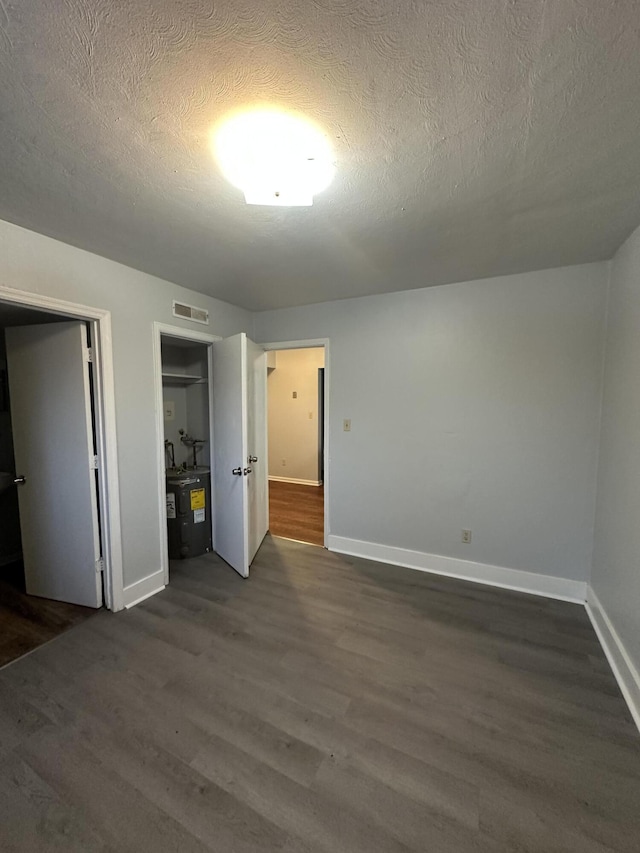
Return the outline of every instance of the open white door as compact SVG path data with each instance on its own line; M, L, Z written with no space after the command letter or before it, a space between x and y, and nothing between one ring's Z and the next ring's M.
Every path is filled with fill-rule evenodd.
M100 549L86 328L84 322L74 322L7 328L6 339L12 426L17 474L24 476L25 483L18 486L26 590L28 594L94 607L102 606L102 579L99 569Z
M213 428L214 447L212 472L215 498L215 551L243 577L248 577L250 564L267 530L266 445L266 354L242 333L213 344Z
M249 563L251 563L268 530L268 476L266 411L267 391L266 387L267 375L267 359L266 352L251 340L247 340L247 423L248 461L251 471L248 477L249 525Z
M243 472L247 466L247 423L246 412L247 384L246 361L246 336L242 333L213 344L213 434L214 440L212 473L215 499L215 551L243 577L248 577L249 569L248 540L248 509L246 477Z

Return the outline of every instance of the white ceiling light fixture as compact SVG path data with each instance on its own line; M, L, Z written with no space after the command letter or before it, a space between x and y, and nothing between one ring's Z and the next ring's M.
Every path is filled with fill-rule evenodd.
M328 186L336 172L331 145L325 135L311 122L294 113L264 108L234 115L221 125L215 133L213 142L214 152L224 175L229 182L243 191L247 204L285 206L311 206L314 196Z

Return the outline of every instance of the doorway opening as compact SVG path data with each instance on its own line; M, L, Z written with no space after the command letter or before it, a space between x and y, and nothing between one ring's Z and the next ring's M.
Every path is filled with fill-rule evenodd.
M267 391L268 395L269 501L270 531L273 535L321 546L325 544L325 346L301 345L278 348L269 346Z
M49 598L98 607L103 604L114 612L123 608L123 573L111 318L110 311L0 285L0 309L4 315L3 325L13 330L30 328L40 341L22 341L21 358L15 360L22 375L16 383L21 403L31 405L31 417L24 418L28 431L12 421L23 445L26 435L40 445L39 457L30 453L23 471L10 470L4 473L25 475L18 500L26 500L30 493L50 500L40 506L41 525L36 516L26 534L21 525L21 548L41 544L40 555L47 557L34 567L38 582L54 582L58 592ZM96 516L100 519L99 528L102 551L94 562L91 546L83 550L88 538L77 536L78 528L86 534ZM74 486L79 478L88 491L93 484L93 498L73 507L66 496L78 497ZM86 437L93 431L96 451L88 458L88 444L77 439L84 432ZM9 364L3 386L7 394L11 392ZM76 330L67 334L61 331L65 325ZM60 340L60 347L50 347L51 340ZM87 590L94 592L90 602L85 599ZM91 363L93 389L88 378ZM38 405L44 410L40 416L34 408ZM82 345L82 334L89 336ZM68 395L74 400L73 412Z
M0 625L0 666L9 663L94 613L108 597L103 588L103 537L100 523L98 453L100 440L98 378L92 375L90 323L65 315L0 300Z
M220 564L213 551L242 577L249 577L249 568L268 528L266 448L266 352L242 333L224 339L201 332L155 323L154 330L159 509L162 529L162 584L149 589L145 597L159 591L168 583L172 561L188 559L203 561L206 570Z

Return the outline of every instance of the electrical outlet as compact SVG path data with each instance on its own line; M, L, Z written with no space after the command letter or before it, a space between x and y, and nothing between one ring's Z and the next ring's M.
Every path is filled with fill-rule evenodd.
M284 467L286 467L286 459L283 458L281 464Z
M467 544L471 543L472 533L472 531L467 529L463 529L462 532L461 541L466 544Z
M298 393L297 391L293 391L292 393L292 397L293 399L297 399L298 395Z
M352 431L351 430L351 419L344 419L343 422L343 431L348 432Z

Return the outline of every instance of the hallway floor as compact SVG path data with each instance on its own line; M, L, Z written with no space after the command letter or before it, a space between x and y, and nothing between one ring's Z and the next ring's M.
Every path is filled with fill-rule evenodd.
M91 608L36 597L27 595L24 590L24 575L21 561L0 567L0 668L52 639L72 626L84 620L96 612Z
M270 534L322 546L324 545L324 487L304 485L274 481L269 481L269 492Z

